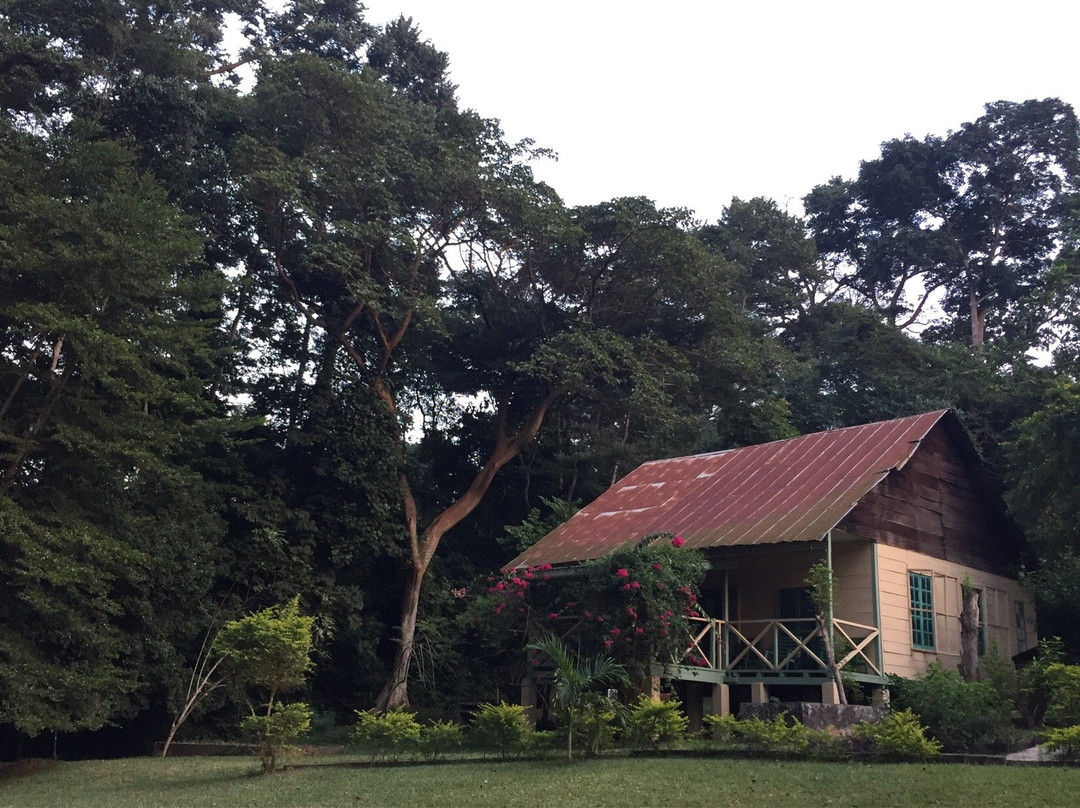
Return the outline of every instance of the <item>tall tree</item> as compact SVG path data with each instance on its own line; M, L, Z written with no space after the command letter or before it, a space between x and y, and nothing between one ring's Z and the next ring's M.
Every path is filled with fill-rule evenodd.
M950 319L943 331L952 334L960 323L966 323L970 344L980 347L991 337L1015 340L1020 353L1041 341L1047 321L1046 306L1039 293L1064 236L1077 167L1078 123L1071 106L1056 99L988 103L985 114L945 137L907 138L885 142L880 158L862 163L857 181L836 180L814 189L805 201L811 226L823 253L836 257L847 270L847 284L894 323L913 325L933 291L944 290L944 306Z

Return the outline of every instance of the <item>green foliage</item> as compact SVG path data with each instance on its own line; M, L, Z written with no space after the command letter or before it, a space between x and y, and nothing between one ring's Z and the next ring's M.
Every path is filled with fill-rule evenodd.
M307 704L298 702L287 704L275 703L267 715L248 715L241 722L240 727L243 732L253 738L260 755L263 774L270 774L276 771L278 762L289 744L305 735L310 729L312 713Z
M260 714L252 707L252 714L241 721L241 729L254 736L262 757L264 773L272 773L284 744L310 729L311 710L304 704L281 705L278 699L279 693L301 687L311 664L312 630L313 618L299 614L299 596L294 596L288 603L263 610L240 619L226 623L214 641L214 652L224 657L235 681L241 688L258 691L265 700L265 712Z
M382 713L373 710L356 712L357 722L349 738L350 746L371 754L372 760L380 756L393 759L416 748L422 738L422 729L414 715L403 708L399 708Z
M735 715L729 713L725 715L711 714L703 716L703 732L705 737L717 744L726 745L732 742L737 737L739 722Z
M429 724L421 727L419 742L420 751L430 760L434 760L446 753L457 750L462 746L464 739L461 725L451 721L434 721Z
M1042 727L1054 698L1054 682L1049 669L1061 663L1063 654L1063 644L1060 638L1054 637L1040 641L1036 657L1017 672L1017 704L1024 722L1030 728L1035 729Z
M1051 729L1047 732L1045 746L1056 754L1059 759L1073 763L1080 762L1080 725L1071 726Z
M504 526L505 536L499 537L499 542L511 546L516 552L521 552L530 547L554 529L572 517L579 509L575 504L553 497L540 497L548 513L542 516L540 508L532 508L520 524Z
M1017 674L1010 658L1001 652L999 644L995 641L990 641L987 646L985 654L979 659L979 678L991 686L1003 699L1015 702L1018 698L1018 689Z
M816 738L816 731L807 729L801 722L789 718L785 712L767 721L758 717L752 717L737 722L734 733L736 738L744 743L751 750L764 753L785 756L802 756L810 751L812 739Z
M942 746L938 741L926 737L924 727L920 724L919 719L910 709L890 712L882 721L861 722L854 727L854 737L869 745L871 754L888 760L905 761L924 761L932 759L940 753Z
M965 682L958 672L933 663L924 674L911 679L891 678L890 687L893 693L893 707L899 710L910 709L927 728L931 736L942 744L946 752L986 752L1009 751L1014 739L1011 724L1011 704L997 693L991 685L984 682Z
M225 624L215 640L214 648L217 653L227 658L228 664L234 675L243 685L261 688L269 692L268 704L272 707L278 693L296 688L302 685L311 666L312 630L313 618L299 613L299 596L294 596L287 604L272 607Z
M567 759L573 758L573 741L576 730L587 737L587 750L594 754L610 737L604 726L615 716L614 703L597 690L612 685L626 685L628 680L625 669L606 654L591 658L576 657L557 636L549 634L528 647L551 659L555 666L551 705L558 725L565 729L567 738ZM610 719L604 717L610 714Z
M1072 726L1080 724L1080 666L1052 663L1046 667L1046 677L1051 688L1052 696L1049 709L1046 715L1046 721L1056 726Z
M641 694L630 706L625 717L624 739L627 744L636 749L651 748L656 749L662 744L680 739L685 735L688 727L688 719L682 711L680 702L675 699L664 701L655 700L647 694Z
M526 715L524 707L501 702L497 704L481 704L473 714L469 727L469 740L482 750L497 752L502 759L523 755L535 746L536 731Z

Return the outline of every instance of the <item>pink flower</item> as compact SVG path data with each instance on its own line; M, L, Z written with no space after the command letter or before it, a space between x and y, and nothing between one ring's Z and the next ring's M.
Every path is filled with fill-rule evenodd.
M636 611L631 607L627 607L626 611L628 615L632 616L631 617L636 619L638 615Z
M495 589L500 591L504 590L505 586L504 581L500 581L495 584Z
M556 619L560 616L555 612L551 612L549 615L549 619L552 620Z
M576 607L576 602L568 602L567 604L567 608L572 608Z
M621 629L617 627L613 627L610 631L611 635L614 636L619 636L621 633Z
M639 635L644 633L644 631L642 627L639 626L635 628L635 633Z
M657 586L658 589L664 589L665 587L666 586L662 583L658 583Z
M603 642L605 648L611 648L612 646L612 640L606 638Z
M652 568L657 571L659 571L662 569L662 565L658 562L654 562L652 565Z
M619 568L616 573L617 577L624 578L628 577L629 574L627 568Z
M640 584L638 581L634 581L629 584L630 588L634 589L638 589L640 588Z
M627 590L627 591L631 589L631 583L627 583L622 586L623 590Z
M671 545L677 548L681 547L685 544L685 540L680 536L675 536L671 541Z

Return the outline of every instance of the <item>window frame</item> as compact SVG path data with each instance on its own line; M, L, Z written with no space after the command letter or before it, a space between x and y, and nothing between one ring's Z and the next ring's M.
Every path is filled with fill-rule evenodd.
M928 573L909 570L909 608L911 627L911 642L913 649L923 651L936 651L936 638L933 596L933 576Z

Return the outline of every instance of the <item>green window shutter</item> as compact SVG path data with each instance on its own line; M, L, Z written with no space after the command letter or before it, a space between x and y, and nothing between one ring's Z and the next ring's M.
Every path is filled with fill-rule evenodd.
M933 601L932 588L932 578L928 575L913 572L909 572L909 583L911 608L912 642L914 648L926 650L935 650Z

